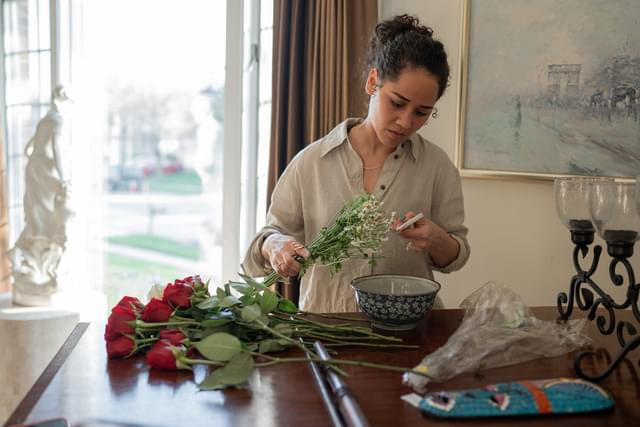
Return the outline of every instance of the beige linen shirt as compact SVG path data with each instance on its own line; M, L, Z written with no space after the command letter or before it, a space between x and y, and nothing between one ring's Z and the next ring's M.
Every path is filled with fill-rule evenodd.
M383 204L383 209L389 213L394 212L401 216L407 211L420 212L444 229L459 242L460 249L457 258L443 268L433 266L429 253L406 251L406 241L392 231L379 253L375 255L376 263L372 266L364 259L347 260L339 272L332 274L327 266L313 265L302 278L300 293L300 309L313 312L358 312L354 291L349 282L356 277L373 274L407 274L433 279L432 269L447 273L460 269L468 259L470 250L466 237L467 229L464 225L464 208L459 173L444 151L416 133L397 148L387 159L381 171L373 193ZM303 244L314 239L323 227L331 224L341 207L355 196L364 193L362 161L349 142L347 131L361 119L347 119L325 136L298 153L281 176L273 192L271 205L267 215L266 223L249 246L243 265L246 272L254 277L267 275L271 271L261 253L261 246L266 237L276 232L291 236Z

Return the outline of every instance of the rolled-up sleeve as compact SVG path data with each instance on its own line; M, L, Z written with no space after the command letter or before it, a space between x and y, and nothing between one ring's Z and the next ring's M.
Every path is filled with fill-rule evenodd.
M464 209L464 203L460 176L454 164L442 164L442 171L439 175L435 188L432 212L432 220L446 230L459 244L459 249L458 256L447 265L443 267L432 266L434 270L444 273L448 273L458 270L464 266L468 259L470 254L470 247L467 238L468 229L464 225L465 216Z
M266 224L256 235L248 247L242 265L244 272L253 277L265 276L272 271L262 254L261 248L266 238L272 234L279 233L291 236L300 242L303 236L303 222L300 181L297 171L298 157L292 160L279 179L272 194L270 207L267 214Z

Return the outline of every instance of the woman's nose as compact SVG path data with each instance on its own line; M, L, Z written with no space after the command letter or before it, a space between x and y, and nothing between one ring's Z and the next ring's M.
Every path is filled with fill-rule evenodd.
M400 126L404 129L409 129L412 127L413 121L411 115L411 113L404 113L406 114L401 114L398 118L396 122Z

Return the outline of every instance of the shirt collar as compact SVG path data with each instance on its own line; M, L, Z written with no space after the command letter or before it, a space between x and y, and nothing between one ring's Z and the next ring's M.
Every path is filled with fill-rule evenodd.
M325 138L323 142L323 146L321 154L321 157L323 157L328 153L337 147L341 145L347 141L348 134L348 130L355 125L361 122L363 120L359 118L348 118L333 129Z
M321 154L322 158L328 153L348 140L348 130L355 125L361 122L362 118L348 118L337 126L325 137ZM416 132L403 142L403 144L410 144L411 150L411 154L414 160L417 160L420 140L420 136Z

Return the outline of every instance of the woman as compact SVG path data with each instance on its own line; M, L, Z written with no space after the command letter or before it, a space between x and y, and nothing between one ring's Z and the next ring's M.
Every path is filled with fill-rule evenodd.
M374 265L362 259L348 260L337 274L331 274L329 267L313 266L304 276L301 283L300 309L316 312L357 312L357 305L350 281L356 277L371 274L406 274L432 278L432 269L447 273L461 268L469 256L460 179L456 168L442 150L416 133L436 113L435 105L446 89L449 76L449 68L443 45L432 37L432 30L420 24L416 18L404 15L377 24L371 41L365 90L370 96L368 115L363 119L347 119L324 137L305 148L290 163L275 187L265 227L259 232L249 247L243 266L250 275L264 275L274 270L283 277L298 275L300 266L293 256L309 256L308 252L300 242L311 242L325 225L330 224L344 203L365 191L375 195L389 212L403 213L407 219L421 212L426 216L406 231L390 233Z

